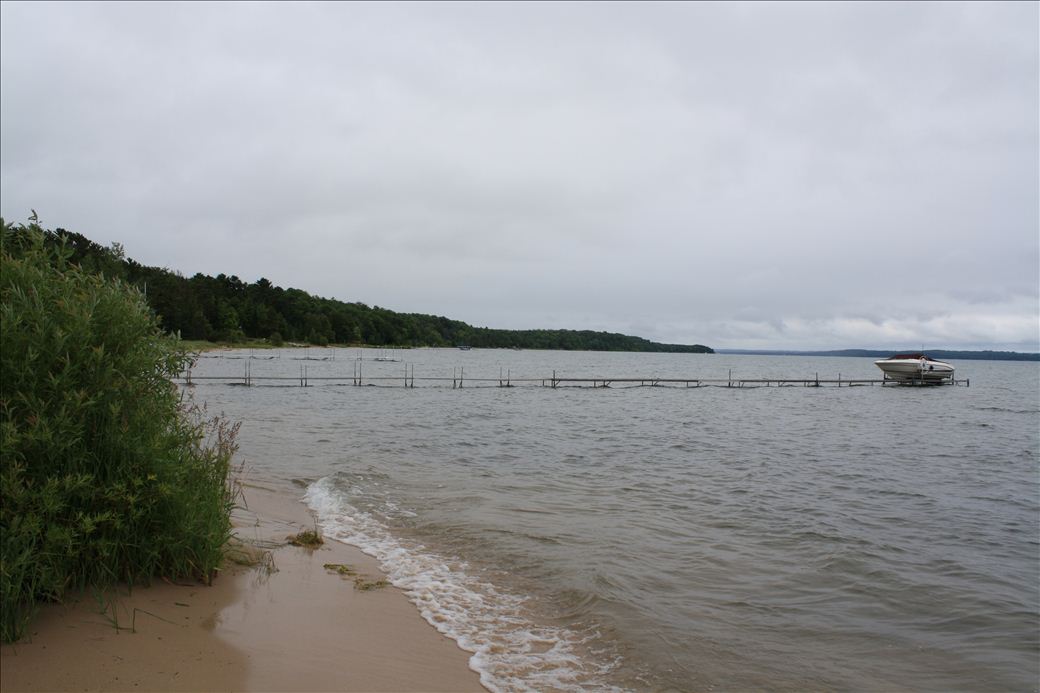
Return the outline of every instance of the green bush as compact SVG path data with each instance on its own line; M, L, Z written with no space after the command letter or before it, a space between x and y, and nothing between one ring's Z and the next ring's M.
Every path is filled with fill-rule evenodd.
M45 231L35 224L15 227L1 222L2 234L0 273L0 587L2 640L13 641L24 633L38 602L60 600L70 590L107 587L116 583L145 584L153 577L212 579L231 531L229 513L234 500L229 474L236 428L219 419L206 420L199 409L185 404L171 378L181 372L188 358L173 338L164 336L138 290L69 264L69 250L44 244Z

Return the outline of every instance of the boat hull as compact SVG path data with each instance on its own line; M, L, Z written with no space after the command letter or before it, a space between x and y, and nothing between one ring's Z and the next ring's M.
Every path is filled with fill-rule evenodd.
M887 379L903 382L941 383L952 379L954 374L954 367L947 363L926 358L920 359L883 359L874 362L882 370Z

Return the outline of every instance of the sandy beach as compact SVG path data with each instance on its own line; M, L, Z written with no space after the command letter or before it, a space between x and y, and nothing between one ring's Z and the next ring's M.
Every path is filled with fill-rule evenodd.
M152 586L101 596L88 593L65 605L50 605L39 612L25 639L0 649L0 688L4 691L483 691L477 674L468 668L468 654L425 622L401 590L391 587L357 589L355 579L372 584L383 577L375 560L353 547L330 541L314 550L284 544L287 537L315 526L307 508L287 495L251 485L243 490L248 508L235 512L237 534L245 543L270 550L274 568L233 566L217 577L212 586L158 582ZM347 565L356 574L342 575L325 564Z

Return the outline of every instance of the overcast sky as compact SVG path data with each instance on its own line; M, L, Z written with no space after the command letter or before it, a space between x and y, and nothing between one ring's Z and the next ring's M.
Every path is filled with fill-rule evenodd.
M7 221L25 221L33 208L47 228L64 227L104 244L120 242L131 258L191 275L223 273L400 311L439 314L488 327L597 329L720 348L984 348L1040 351L1040 137L1037 2L934 3L291 3L1 3L0 8L0 211Z

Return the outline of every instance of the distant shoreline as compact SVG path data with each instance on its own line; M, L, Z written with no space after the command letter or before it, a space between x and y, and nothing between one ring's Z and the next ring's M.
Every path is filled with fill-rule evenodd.
M826 356L868 358L885 358L898 352L892 350L886 351L876 350L854 349L811 351L785 350L757 350L716 348L714 352L724 355L781 355L804 356ZM965 350L949 350L935 349L926 351L929 356L939 359L1019 361L1040 361L1040 353L984 350L979 351ZM904 352L917 351L913 349L905 349Z
M441 348L450 349L455 347L423 347L388 345L356 344L331 344L321 347L312 344L287 342L277 346L260 339L252 339L242 342L214 342L202 340L182 340L182 344L191 351L202 352L241 349L313 348L360 349L391 349L409 350L427 348ZM919 349L889 350L846 349L813 351L799 350L764 349L759 350L747 349L729 349L715 348L712 353L723 355L766 355L828 357L876 358L885 358L897 353L915 352ZM1040 353L990 350L950 350L936 349L924 351L930 356L939 359L970 360L1020 361L1040 361ZM656 353L654 352L628 352L632 353ZM504 348L493 347L504 351Z

